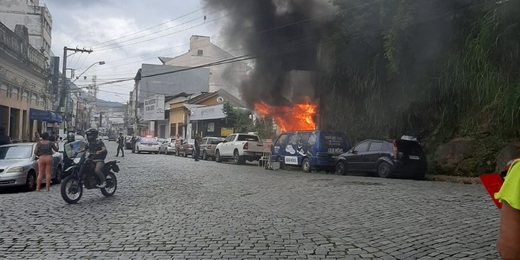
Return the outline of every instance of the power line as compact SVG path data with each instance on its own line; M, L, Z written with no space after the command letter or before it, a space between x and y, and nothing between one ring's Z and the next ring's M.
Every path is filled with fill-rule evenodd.
M183 15L172 19L167 21L148 28L120 37L110 40L97 44L96 44L93 46L100 47L108 43L134 35L135 35L142 32L147 31L154 28L167 24L174 21L185 17L204 9L205 8L201 8Z

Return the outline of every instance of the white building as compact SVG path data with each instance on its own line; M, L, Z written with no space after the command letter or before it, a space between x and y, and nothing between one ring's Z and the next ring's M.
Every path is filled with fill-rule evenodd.
M29 42L31 46L43 53L48 59L51 55L52 29L52 17L46 5L44 4L40 6L39 0L0 0L0 22L7 26L10 30L14 31L17 24L23 24L28 28L29 34Z
M211 42L209 36L203 36L193 35L190 39L190 50L186 53L173 58L159 57L159 58L164 65L177 66L193 67L220 61L233 58L234 56ZM241 81L246 77L249 66L244 62L234 62L225 64L213 66L208 66L210 71L209 88L209 92L213 92L222 89L227 91L236 97L240 97L238 89Z

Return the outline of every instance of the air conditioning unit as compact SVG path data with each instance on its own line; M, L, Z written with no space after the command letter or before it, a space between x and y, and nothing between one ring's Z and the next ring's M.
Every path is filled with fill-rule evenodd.
M217 102L219 103L223 103L224 102L224 98L220 96L218 97L217 98Z

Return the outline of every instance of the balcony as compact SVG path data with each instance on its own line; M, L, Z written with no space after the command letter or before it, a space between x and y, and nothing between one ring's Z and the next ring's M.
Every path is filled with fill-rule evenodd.
M27 65L36 71L45 75L46 73L46 60L45 55L30 45L28 39L26 40L16 34L7 27L2 23L0 23L0 50L4 51L8 55L18 60L22 63Z

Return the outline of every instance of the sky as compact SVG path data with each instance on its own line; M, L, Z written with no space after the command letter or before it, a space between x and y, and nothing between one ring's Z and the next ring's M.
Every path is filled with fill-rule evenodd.
M133 79L142 64L162 64L157 57L175 57L189 51L189 38L193 35L201 35L210 36L212 42L220 46L224 43L218 38L219 24L226 18L223 10L209 12L204 10L202 4L199 0L92 0L40 0L40 5L46 4L52 16L52 52L62 60L64 45L69 48L92 49L91 53L76 53L68 51L67 68L74 69L75 76L85 73L74 82L80 87L91 84L93 76L97 76L97 80L99 87L98 98L105 100L124 103L128 101L130 92L133 88L133 80L112 84L102 84L121 79ZM104 65L96 64L101 61L105 61ZM69 70L66 75L71 75Z

